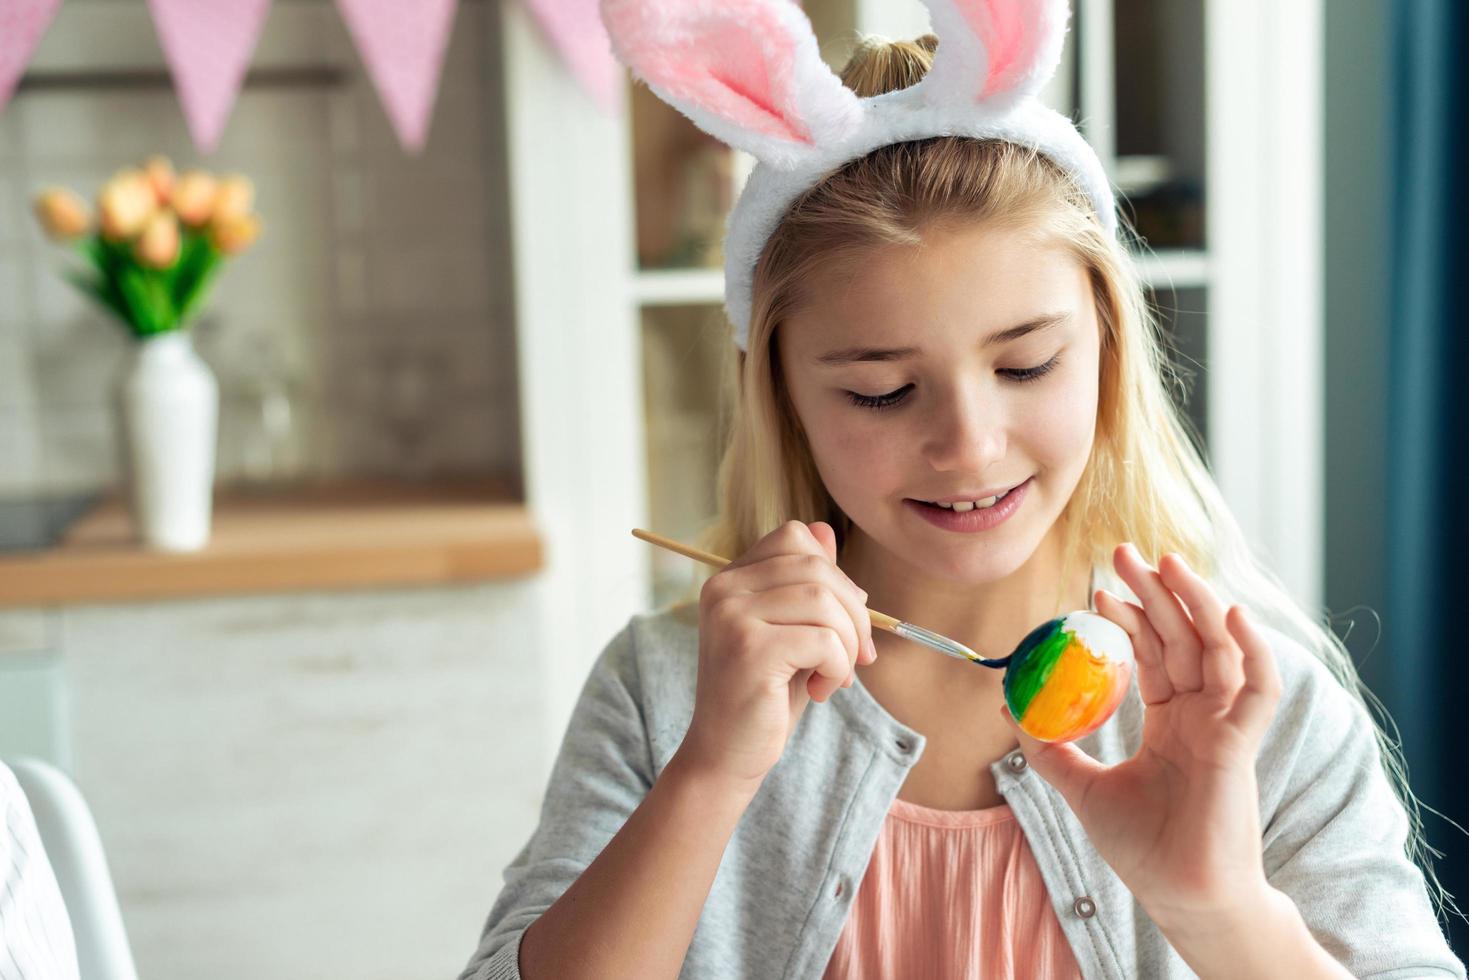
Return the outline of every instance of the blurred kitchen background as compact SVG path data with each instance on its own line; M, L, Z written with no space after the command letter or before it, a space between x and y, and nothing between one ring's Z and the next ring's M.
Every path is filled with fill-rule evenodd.
M443 34L442 66L432 59L423 146L375 79L396 77L392 31L370 40L344 0L273 0L217 145L205 153L185 120L177 77L145 0L63 0L0 111L0 759L47 759L76 779L99 826L138 972L147 978L454 976L469 956L507 864L534 825L550 761L589 663L631 614L677 598L691 583L689 563L632 539L634 525L690 540L712 512L727 334L720 307L722 221L751 161L714 143L614 67L582 0L443 0L398 34ZM1243 525L1303 603L1330 616L1401 728L1416 788L1426 803L1463 822L1469 815L1454 713L1469 677L1450 618L1465 587L1465 402L1457 383L1469 326L1450 291L1465 271L1463 180L1465 11L1450 1L1075 0L1073 31L1048 102L1076 117L1104 159L1147 246L1139 257L1189 383L1178 394ZM161 153L178 165L249 174L264 234L225 268L190 336L219 383L219 421L211 540L201 551L159 552L136 541L115 397L137 341L59 276L65 256L30 215L34 194L56 183L89 195L112 173ZM808 0L825 58L839 68L859 31L914 37L928 26L918 0ZM1432 813L1425 824L1447 886L1469 893L1469 841Z

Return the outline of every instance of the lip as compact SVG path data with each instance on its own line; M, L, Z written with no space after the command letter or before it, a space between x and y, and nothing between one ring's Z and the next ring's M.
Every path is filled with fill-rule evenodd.
M1002 523L1017 511L1027 495L1032 482L1033 476L1012 489L1004 499L987 509L976 508L963 513L930 506L911 498L904 499L903 506L931 524L945 530L963 533L973 533L988 530ZM958 498L964 500L974 498ZM986 496L998 495L991 493Z
M1013 489L1019 485L1008 485L997 488L989 489L969 494L961 494L932 498L908 498L931 503L950 504L961 502L979 501L994 496L998 496Z

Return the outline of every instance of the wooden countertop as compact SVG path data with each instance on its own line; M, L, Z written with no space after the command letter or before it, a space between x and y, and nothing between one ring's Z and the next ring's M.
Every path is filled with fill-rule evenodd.
M107 499L78 520L55 547L41 551L0 553L0 608L181 598L197 596L470 582L531 575L543 567L542 541L524 504L511 499L503 484L481 480L473 483L418 485L360 482L267 491L220 490L216 495L211 540L204 550L188 553L151 552L136 542L126 503L120 498Z

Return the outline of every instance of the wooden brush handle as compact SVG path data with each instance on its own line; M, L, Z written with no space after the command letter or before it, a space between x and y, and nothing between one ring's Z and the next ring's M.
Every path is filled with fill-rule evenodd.
M634 527L632 533L635 537L657 546L715 567L721 568L729 564L731 560L700 549L689 546L649 531ZM874 626L894 632L900 621L893 617L868 608L867 610Z

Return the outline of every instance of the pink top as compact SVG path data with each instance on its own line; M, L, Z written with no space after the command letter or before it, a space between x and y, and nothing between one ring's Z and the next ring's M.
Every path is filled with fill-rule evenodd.
M1008 804L973 811L942 811L894 800L824 976L825 980L871 980L890 977L939 977L967 980L1002 978L1077 978L1081 975L1026 840Z

